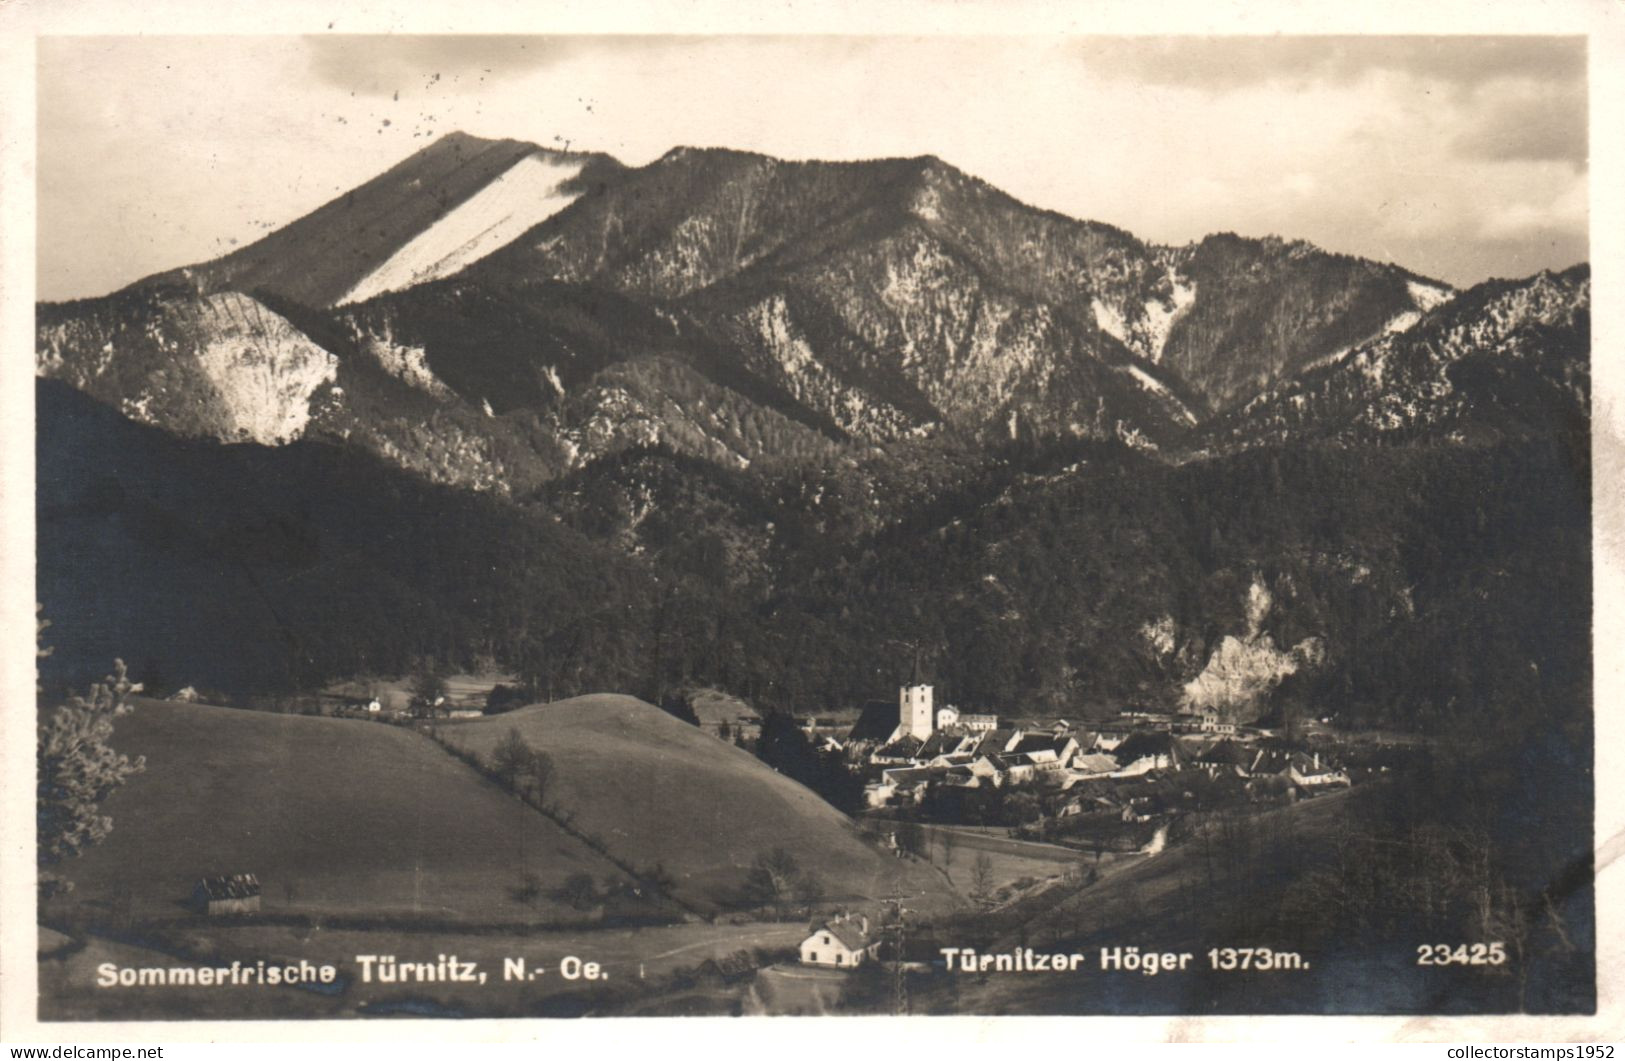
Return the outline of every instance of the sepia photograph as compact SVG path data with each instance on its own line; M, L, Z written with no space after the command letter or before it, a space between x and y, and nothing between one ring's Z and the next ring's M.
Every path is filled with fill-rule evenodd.
M26 861L37 936L32 1017L51 1023L842 1016L1587 1016L1599 1010L1593 608L1590 66L1586 35L1002 34L357 33L60 34L34 42L33 554L10 592L33 582L36 762Z

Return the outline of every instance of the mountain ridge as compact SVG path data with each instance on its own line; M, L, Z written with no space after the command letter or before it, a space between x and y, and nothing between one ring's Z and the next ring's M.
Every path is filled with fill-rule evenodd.
M182 433L274 444L308 433L368 449L434 481L519 493L627 447L659 445L736 466L956 434L996 443L1029 436L1115 439L1170 456L1217 443L1266 396L1357 348L1407 333L1460 294L1402 267L1329 253L1305 242L1217 233L1179 248L1146 243L1119 227L1032 207L932 155L842 162L790 161L725 148L675 148L648 165L629 169L609 157L452 133L287 227L216 261L158 274L102 299L40 305L38 367L137 417ZM252 367L262 380L242 393L274 396L276 425L255 423L221 380ZM259 330L213 326L222 298L265 323ZM343 260L311 268L310 256L375 225ZM683 407L703 390L707 411L694 418ZM405 203L381 230L369 219Z

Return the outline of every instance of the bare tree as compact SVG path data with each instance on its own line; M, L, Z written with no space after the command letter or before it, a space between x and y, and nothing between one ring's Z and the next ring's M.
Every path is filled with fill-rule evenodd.
M985 897L992 891L993 877L994 873L992 860L986 852L980 852L972 862L971 877L972 887L971 892L972 897Z
M775 847L770 851L758 854L746 877L745 888L747 896L761 905L772 908L776 912L782 912L782 906L791 896L800 876L800 867L792 854L782 847Z
M822 877L814 871L809 870L799 875L794 888L797 901L803 906L804 912L810 916L816 906L825 898L826 890Z

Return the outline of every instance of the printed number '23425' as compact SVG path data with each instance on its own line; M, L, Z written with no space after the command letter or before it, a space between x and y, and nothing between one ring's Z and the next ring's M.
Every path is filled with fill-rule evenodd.
M1503 943L1498 941L1489 943L1460 944L1453 948L1447 944L1423 944L1417 947L1417 965L1425 966L1470 965L1503 965L1508 959Z

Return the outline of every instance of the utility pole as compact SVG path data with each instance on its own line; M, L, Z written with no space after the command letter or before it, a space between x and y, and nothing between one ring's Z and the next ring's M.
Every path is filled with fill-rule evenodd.
M895 921L887 927L894 930L894 946L893 1015L908 1015L910 1011L906 974L906 922L905 915L914 911L902 905L902 901L906 896L883 897L882 902L890 904L895 912Z

